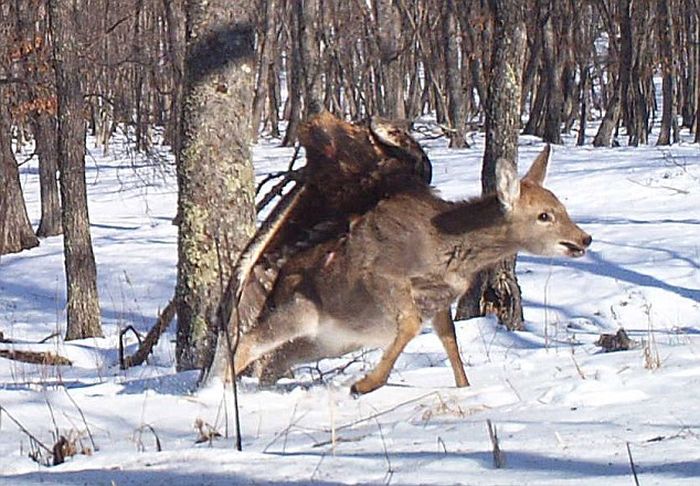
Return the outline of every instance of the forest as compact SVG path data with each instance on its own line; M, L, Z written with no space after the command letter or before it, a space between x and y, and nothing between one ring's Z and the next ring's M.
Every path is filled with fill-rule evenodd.
M85 482L127 484L258 482L540 484L639 483L638 474L669 484L690 484L700 472L693 452L678 453L700 437L693 412L686 417L678 408L693 403L688 384L696 383L700 287L697 228L700 218L700 2L696 0L235 0L7 0L0 3L0 418L1 484ZM536 172L538 153L547 154L552 188L588 239L581 260L512 255L475 273L444 315L457 358L445 344L440 317L408 344L385 385L356 399L348 394L383 356L370 344L325 360L310 351L268 379L264 362L250 375L221 384L223 354L233 364L240 334L241 269L255 255L251 271L269 297L265 272L281 272L299 249L331 239L343 245L368 208L339 211L315 193L326 213L288 213L301 186L353 191L326 172L313 176L315 157L328 156L341 170L361 161L368 146L382 157L408 164L448 202L500 191L499 164ZM323 145L311 130L327 113L352 140ZM279 248L255 250L274 223L292 225L265 243ZM578 434L600 445L597 452L572 439ZM664 396L665 382L679 390ZM110 411L110 399L124 409Z

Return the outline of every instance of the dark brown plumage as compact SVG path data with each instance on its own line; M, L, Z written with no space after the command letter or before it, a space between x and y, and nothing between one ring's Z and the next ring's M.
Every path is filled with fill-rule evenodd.
M430 161L417 142L401 127L380 119L373 118L354 124L341 120L327 112L321 112L304 123L300 129L299 139L306 152L306 164L294 178L296 186L281 198L264 222L241 257L236 268L238 289L229 289L229 296L238 295L236 299L243 329L252 324L267 306L275 306L269 298L285 263L301 251L340 240L349 229L351 222L376 206L379 201L399 192L429 187L432 172Z

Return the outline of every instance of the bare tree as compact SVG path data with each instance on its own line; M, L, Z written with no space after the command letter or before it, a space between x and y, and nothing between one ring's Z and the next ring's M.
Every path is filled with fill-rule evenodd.
M446 50L445 52L446 88L448 99L448 118L451 130L448 134L451 148L462 148L466 146L465 135L464 97L462 90L461 72L459 64L459 39L456 6L454 0L445 0L445 9L443 21Z
M482 171L482 189L484 193L495 193L496 160L503 159L513 164L517 164L518 135L520 127L520 103L522 79L522 70L526 40L526 32L524 22L524 1L491 0L489 4L492 12L494 25L494 41L486 109L486 143ZM493 313L510 329L521 329L523 324L522 305L519 288L515 274L515 258L500 262L491 269L479 274L459 303L457 318L463 319Z
M176 294L178 323L176 353L178 369L202 368L218 331L211 327L220 301L223 285L228 281L230 267L254 230L254 196L253 173L249 147L251 140L251 116L254 78L254 30L251 21L252 1L235 2L199 0L187 3L186 53L182 129L182 149L178 155L177 167L179 187L178 273Z
M9 55L10 49L17 49L21 47L21 42L17 39L13 28L15 12L13 12L15 5L3 2L0 6L0 255L17 252L37 246L38 241L33 232L27 213L20 183L19 172L12 145L12 136L11 129L13 121L10 107L16 107L20 86L15 80L21 79L21 73L14 72L10 61L13 56ZM14 80L2 82L2 78Z
M39 242L34 233L28 217L21 188L18 167L11 144L10 120L6 102L2 101L5 97L1 86L0 88L0 215L0 255L17 252L37 246Z
M677 109L675 98L677 84L676 79L676 72L674 56L674 31L673 18L671 12L673 5L671 0L657 0L657 17L659 53L662 71L662 90L663 94L661 127L657 145L670 145L673 133L673 142L678 142L678 132Z
M84 109L81 66L83 62L80 55L84 48L80 41L81 22L87 9L87 2L80 0L49 0L50 28L53 40L53 58L56 77L57 107L58 111L57 150L60 162L60 185L62 205L62 222L64 234L64 249L67 295L67 319L66 340L102 336L95 261L90 234L85 173L85 147L86 125L83 117Z

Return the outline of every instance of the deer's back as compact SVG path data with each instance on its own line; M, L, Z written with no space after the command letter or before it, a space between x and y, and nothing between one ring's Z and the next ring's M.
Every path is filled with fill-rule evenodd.
M420 306L425 318L430 318L435 311L454 297L452 290L447 288L439 269L440 261L443 257L442 249L437 247L438 235L430 220L450 205L426 190L396 195L382 202L355 222L348 233L340 238L326 242L300 254L285 264L274 295L275 305L280 306L298 294L314 302L327 328L334 327L334 332L365 333L371 329L378 344L383 340L393 339L395 332L395 320L398 314L416 303ZM371 340L372 336L358 336L357 339Z

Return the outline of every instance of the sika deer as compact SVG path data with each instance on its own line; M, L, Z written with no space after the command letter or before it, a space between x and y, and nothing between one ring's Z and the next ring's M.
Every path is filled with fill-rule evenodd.
M460 203L446 202L424 187L407 190L384 200L352 224L347 234L316 246L291 258L282 268L267 306L261 316L241 338L235 357L235 370L237 374L263 355L286 345L281 360L285 366L298 362L340 355L364 347L380 347L385 351L376 368L352 386L353 393L367 393L385 384L395 362L407 343L419 333L424 322L434 318L434 325L450 358L458 385L467 385L454 334L454 327L444 312L465 290L472 275L489 265L521 250L540 255L581 257L591 242L591 237L572 222L560 200L542 186L550 154L548 147L535 161L521 181L510 164L499 159L496 169L497 189L495 194Z

